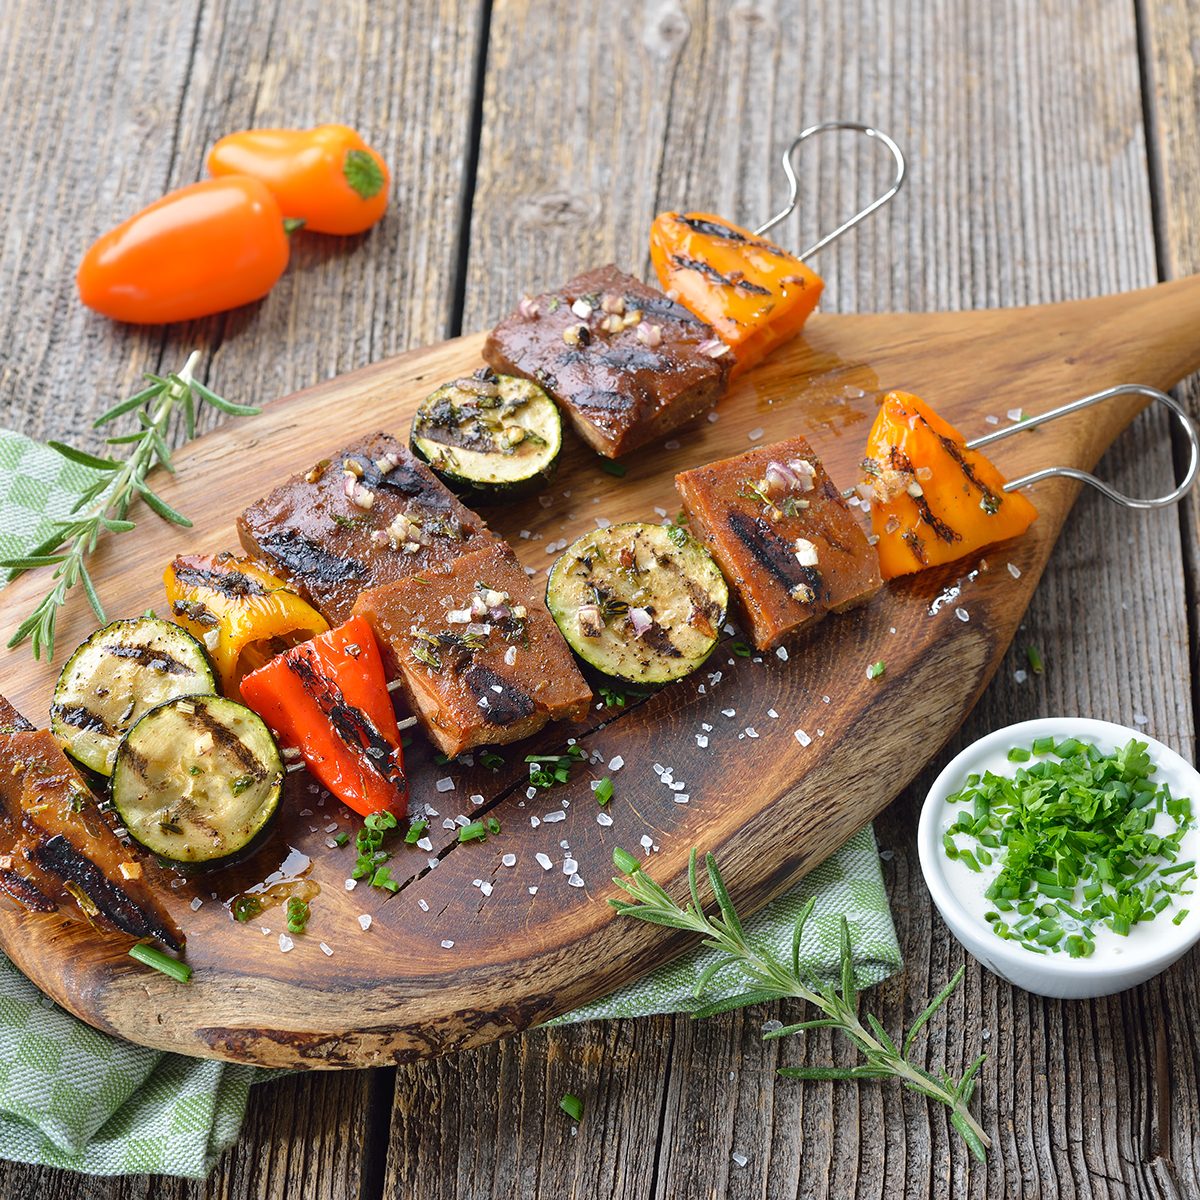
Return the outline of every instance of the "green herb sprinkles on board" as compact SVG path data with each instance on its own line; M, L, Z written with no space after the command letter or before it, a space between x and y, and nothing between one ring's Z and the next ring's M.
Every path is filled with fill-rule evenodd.
M1040 954L1064 952L1075 958L1092 955L1100 927L1126 936L1135 924L1149 922L1191 892L1196 876L1195 860L1179 861L1182 840L1193 826L1192 799L1173 795L1167 785L1153 782L1155 770L1145 743L1134 740L1111 754L1073 738L1058 740L1048 737L1008 750L1008 761L1021 764L1012 778L988 772L970 775L963 789L947 798L947 804L963 806L942 839L945 854L975 872L998 868L984 894L992 905L985 915L995 934ZM1182 909L1169 915L1177 925L1188 912Z

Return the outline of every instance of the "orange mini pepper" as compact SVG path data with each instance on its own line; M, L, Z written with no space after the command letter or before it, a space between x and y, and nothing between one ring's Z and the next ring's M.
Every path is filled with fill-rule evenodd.
M87 250L76 275L82 303L112 319L138 324L159 324L198 318L256 301L267 294L285 270L289 259L288 231L278 204L265 184L248 177L229 177L199 182L173 191L102 236Z
M915 396L893 390L885 396L869 436L864 467L871 496L871 518L885 580L972 555L990 545L1022 534L1036 518L1036 510L1030 501L1017 492L1004 492L1005 478L984 455L966 448L964 436Z
M365 618L356 616L337 628L290 649L242 680L242 699L277 733L283 746L298 748L310 772L336 797L361 816L386 809L402 816L406 808L408 791L399 732L375 635Z
M204 643L227 693L235 694L242 677L292 645L329 630L327 621L283 582L252 559L220 554L179 556L165 569L164 582L172 619Z
M778 346L798 333L819 301L824 282L797 258L767 240L711 214L665 212L654 219L650 237L651 259L663 290L711 326L732 351L737 374L753 366Z
M285 217L304 220L307 230L347 236L365 231L382 217L388 204L389 171L382 157L367 145L356 131L344 125L327 124L306 130L284 129L262 129L237 132L220 139L208 154L207 167L213 176L250 175L262 181L273 192Z

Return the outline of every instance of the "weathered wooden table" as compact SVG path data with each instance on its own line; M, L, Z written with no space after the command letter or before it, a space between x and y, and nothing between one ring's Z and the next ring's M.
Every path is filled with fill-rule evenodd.
M956 308L1049 301L1125 289L1200 269L1200 111L1196 60L1200 5L1186 0L831 5L784 0L617 0L603 6L505 1L316 2L0 0L0 421L39 436L72 435L145 370L174 369L198 345L207 375L231 399L262 400L424 342L485 325L523 292L604 260L647 268L646 227L657 210L680 204L762 221L781 198L776 155L802 125L829 117L870 121L890 131L909 149L911 181L894 205L820 258L827 311ZM204 1187L142 1179L108 1181L0 1164L4 1197L329 1197L882 1196L1190 1196L1200 1194L1200 960L1194 954L1145 988L1095 1003L1046 1002L1008 987L969 961L965 984L929 1037L928 1061L958 1068L987 1048L978 1107L996 1146L985 1169L972 1163L940 1112L890 1086L799 1085L775 1079L777 1065L850 1060L828 1037L762 1043L763 1007L705 1023L662 1017L531 1034L463 1057L387 1071L296 1077L255 1090L244 1135ZM200 173L205 148L232 128L330 120L357 124L394 167L393 205L385 222L363 239L298 238L290 272L261 306L181 328L140 332L115 328L79 307L71 280L80 252L103 227ZM1086 496L1077 507L1009 660L954 746L1011 719L1061 712L1138 722L1189 757L1194 751L1198 624L1197 501L1178 511L1134 516ZM965 958L930 907L913 850L919 782L877 825L907 969L871 998L889 1026L909 1020ZM801 211L777 235L797 247L871 193L885 166L852 142L825 141L805 152ZM1123 489L1151 492L1171 476L1174 450L1165 423L1144 417L1104 467ZM1046 675L1016 682L1027 642L1045 649ZM556 1103L570 1089L588 1105L576 1137Z

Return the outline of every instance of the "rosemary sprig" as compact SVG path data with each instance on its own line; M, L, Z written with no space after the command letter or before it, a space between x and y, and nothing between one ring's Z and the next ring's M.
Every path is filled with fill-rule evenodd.
M702 935L704 944L723 955L701 974L694 992L699 998L720 973L736 966L747 986L746 992L702 1006L694 1016L706 1017L751 1004L790 998L803 999L824 1015L766 1033L765 1038L778 1038L817 1028L838 1029L854 1043L865 1061L850 1068L820 1067L781 1068L780 1075L807 1080L852 1080L896 1078L909 1088L948 1107L951 1122L977 1159L984 1160L990 1139L968 1110L984 1055L977 1057L958 1081L946 1073L934 1074L909 1059L916 1035L956 989L965 971L962 967L913 1023L898 1046L874 1015L859 1016L848 922L841 918L840 988L822 981L800 961L801 937L815 900L808 900L795 923L790 962L783 962L770 951L751 943L738 917L712 854L704 858L707 876L720 916L706 916L698 890L696 852L693 848L687 869L691 902L682 907L650 878L636 857L619 848L613 851L614 865L626 877L613 879L632 899L609 901L622 915Z
M175 413L182 413L187 438L194 438L197 403L202 401L230 416L247 416L259 413L260 408L227 402L192 377L200 352L194 350L180 372L162 376L146 373L148 386L114 406L94 422L96 429L135 409L140 428L136 432L107 438L107 445L131 447L124 460L97 456L54 441L48 445L65 458L100 473L100 477L83 492L68 518L55 522L48 537L25 556L0 562L0 568L12 572L11 578L31 568L54 566L53 585L32 613L23 620L8 643L11 648L30 640L35 658L53 658L56 619L72 588L81 585L100 624L107 621L86 562L103 533L118 534L134 530L136 522L126 519L132 502L139 497L158 517L186 528L192 523L152 490L146 478L156 465L174 473L167 437Z

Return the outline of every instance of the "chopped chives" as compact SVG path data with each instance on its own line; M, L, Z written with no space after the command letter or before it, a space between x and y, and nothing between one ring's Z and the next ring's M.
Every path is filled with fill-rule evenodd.
M875 680L880 678L886 673L886 663L882 660L878 660L866 668L866 677L870 680Z
M996 936L1020 943L1033 953L1064 952L1075 958L1094 953L1094 928L1103 925L1121 937L1169 909L1176 896L1187 894L1196 876L1197 860L1176 861L1192 820L1192 802L1155 781L1147 745L1134 739L1110 754L1072 737L1045 737L1007 751L1007 759L1018 766L1011 777L990 772L972 773L961 790L945 799L947 804L959 806L953 823L943 833L944 853L975 873L988 866L997 871L982 894L991 902L986 918Z
M1179 925L1188 916L1190 909L1182 909L1176 914L1172 920L1173 925Z
M166 975L180 983L189 983L192 976L192 968L186 963L172 957L158 947L144 942L137 942L127 951L130 957Z
M1037 646L1032 644L1026 647L1026 655L1030 668L1035 674L1040 675L1044 673L1044 663L1041 652Z
M612 798L614 793L614 786L611 778L606 777L600 780L595 790L594 794L598 804L602 806L606 805Z
M416 818L410 822L410 826L405 835L405 843L411 845L417 842L428 827L429 821L425 818Z
M475 821L459 828L458 833L458 842L463 843L475 840L486 840L487 830L483 822Z
M603 471L615 477L622 478L627 474L627 468L622 464L610 459L598 456L597 463Z
M559 1105L560 1109L577 1122L581 1120L584 1110L582 1100L577 1096L568 1092L560 1100Z

